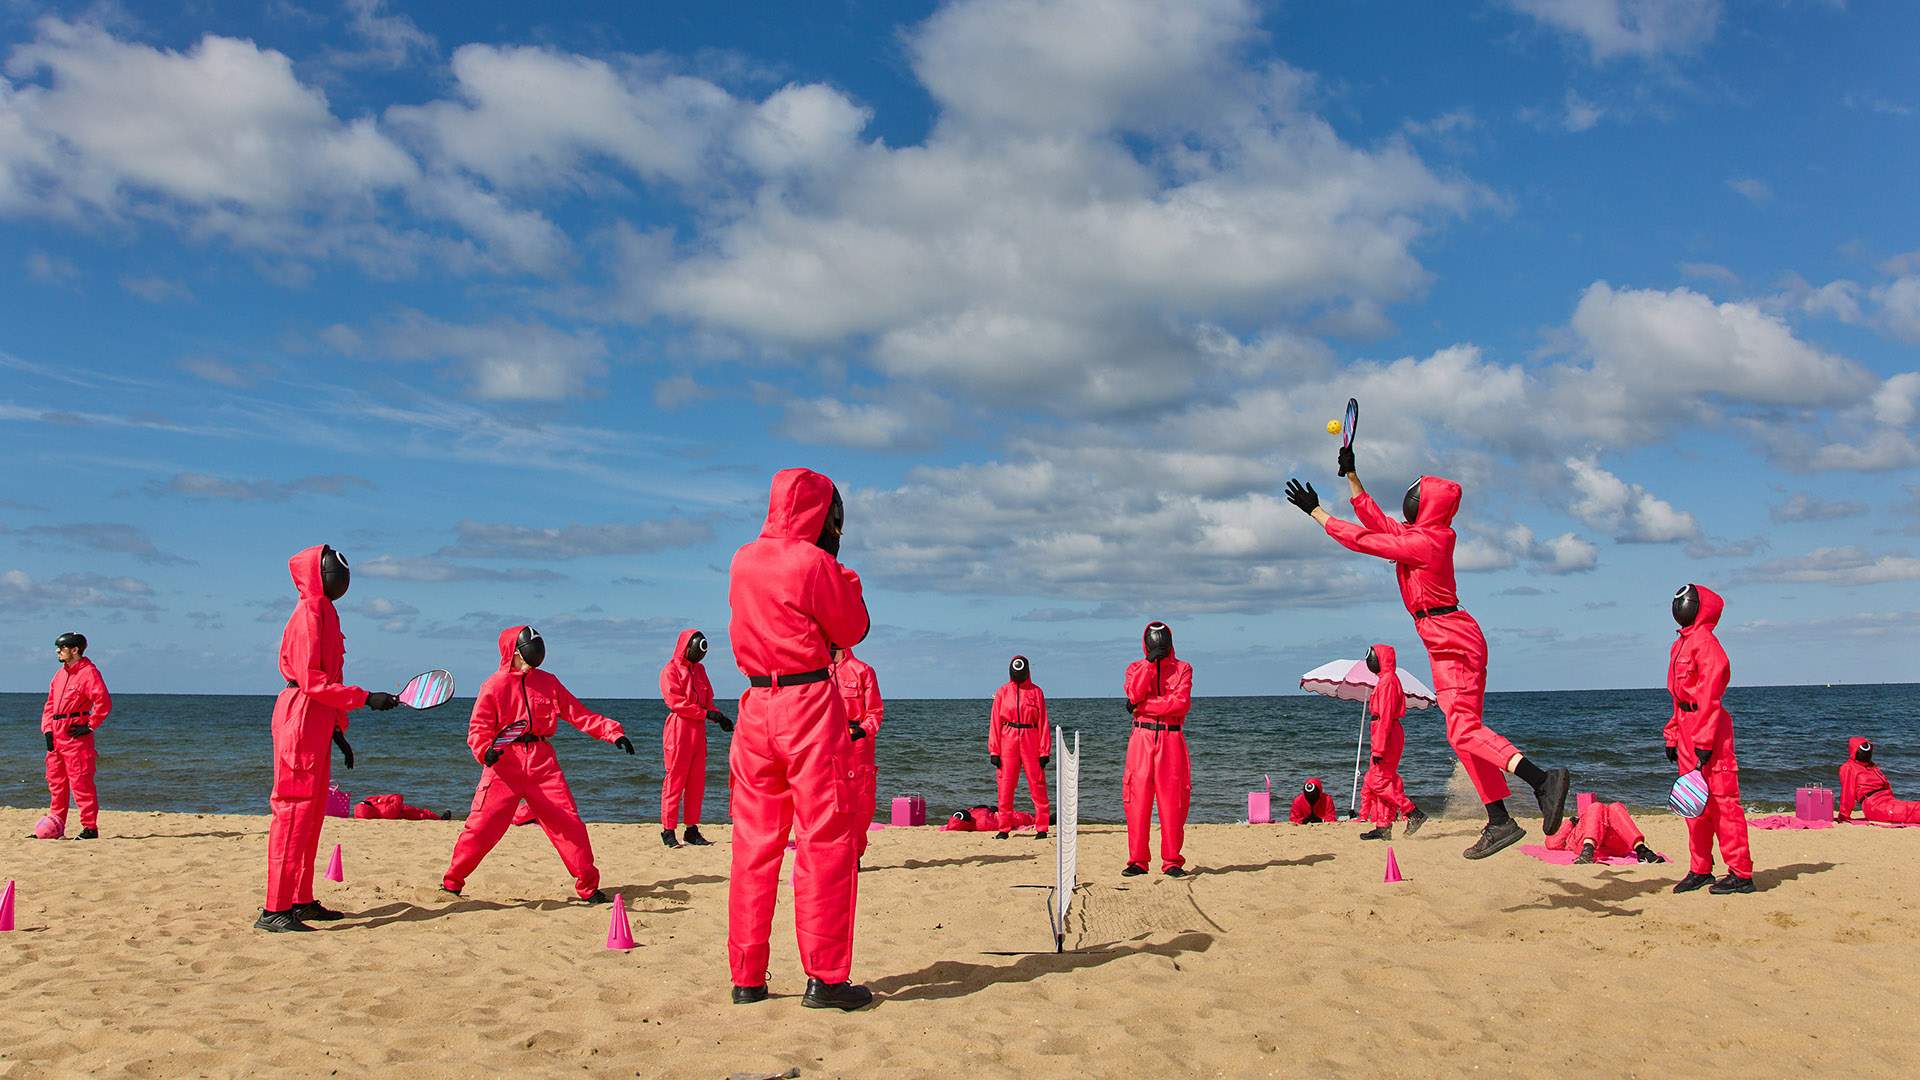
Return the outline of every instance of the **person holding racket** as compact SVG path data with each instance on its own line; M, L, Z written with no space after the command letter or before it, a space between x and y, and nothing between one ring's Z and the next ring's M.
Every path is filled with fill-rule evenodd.
M1459 604L1454 573L1455 534L1450 524L1459 507L1462 489L1457 483L1438 476L1420 476L1403 497L1403 522L1392 521L1366 492L1356 469L1350 440L1338 453L1339 474L1347 477L1358 525L1336 518L1320 506L1314 487L1289 478L1286 499L1315 519L1334 540L1351 550L1393 561L1404 603L1429 654L1438 702L1446 720L1447 736L1486 809L1488 821L1479 838L1463 854L1468 859L1484 859L1521 839L1526 831L1513 821L1504 802L1510 791L1503 773L1513 773L1534 790L1548 835L1559 830L1571 781L1569 769L1543 769L1482 721L1489 653L1479 623Z
M1677 590L1670 609L1679 629L1671 651L1667 685L1674 705L1663 731L1667 758L1683 776L1699 770L1707 788L1704 812L1687 820L1690 858L1689 872L1672 890L1681 894L1708 885L1710 894L1749 894L1755 891L1746 817L1741 803L1732 719L1721 700L1730 681L1730 662L1714 631L1725 607L1722 598L1709 588L1690 583ZM1717 881L1713 880L1713 849L1716 838L1729 873Z
M512 626L499 633L500 666L480 687L471 715L467 744L483 768L470 811L441 884L443 889L458 896L468 877L512 825L516 808L524 800L574 878L577 896L590 903L605 902L587 831L550 742L561 719L589 735L633 755L636 750L617 721L586 709L553 674L540 669L547 653L543 637L532 626Z

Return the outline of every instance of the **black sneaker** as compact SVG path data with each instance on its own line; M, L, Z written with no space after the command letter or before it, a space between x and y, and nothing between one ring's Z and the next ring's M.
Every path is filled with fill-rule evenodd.
M343 913L327 908L316 900L305 904L297 904L291 910L292 915L297 919L308 922L315 921L337 921L345 917Z
M1408 814L1406 820L1405 835L1409 837L1415 835L1428 819L1428 815L1417 808Z
M999 840L1006 840L1010 838L1010 833L1007 831L999 831L994 835L994 839Z
M832 1008L847 1011L859 1010L871 1004L875 996L866 987L846 982L831 984L810 978L801 1005L810 1008Z
M675 835L674 830L662 828L660 835L663 845L671 850L681 846L679 841Z
M1470 860L1484 859L1513 844L1525 836L1525 830L1510 818L1506 822L1498 823L1489 822L1483 829L1478 840L1463 853L1464 857Z
M731 999L733 1004L738 1005L757 1003L766 1000L768 996L768 987L763 984L756 986L732 986Z
M1128 863L1122 872L1122 876L1141 876L1148 872L1145 867L1135 864Z
M1742 894L1751 894L1757 891L1756 887L1752 878L1739 876L1730 872L1707 888L1709 893L1715 895Z
M1043 828L1038 831L1033 839L1040 840L1044 840L1049 838L1049 832Z
M276 912L268 912L263 909L260 916L253 925L253 928L275 933L296 932L311 932L315 929L296 917L291 910Z
M86 840L96 839L100 836L97 828L92 827L88 827L81 830L75 839Z
M1550 836L1559 830L1563 819L1566 800L1571 786L1571 771L1563 767L1546 770L1546 778L1541 787L1535 791L1543 818L1542 827L1544 835Z
M1591 841L1582 845L1573 862L1578 865L1589 865L1595 863L1595 846Z
M700 832L698 826L690 825L684 829L683 838L685 844L693 846L711 846L711 841L707 840Z
M455 898L462 898L463 894L459 890L451 889L442 884L437 891L440 895Z
M1690 872L1673 887L1672 892L1677 894L1693 891L1713 883L1714 879L1710 873L1696 873Z
M583 902L589 905L596 905L610 903L610 898L602 890L596 889L593 893L583 899Z
M1168 877L1179 878L1187 876L1188 872L1183 866L1170 866L1163 869L1163 874Z
M1639 862L1645 864L1656 864L1668 862L1665 857L1655 852L1643 843L1636 846L1634 853Z
M1390 830L1386 827L1376 827L1361 834L1359 838L1363 840L1385 840L1391 838Z

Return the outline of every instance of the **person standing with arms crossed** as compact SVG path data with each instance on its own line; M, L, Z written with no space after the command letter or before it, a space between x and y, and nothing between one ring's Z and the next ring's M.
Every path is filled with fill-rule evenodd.
M1191 767L1183 728L1191 706L1192 667L1174 654L1171 628L1158 620L1146 626L1142 637L1143 659L1132 662L1125 671L1124 688L1133 723L1123 778L1123 799L1127 828L1129 858L1123 876L1147 874L1150 860L1149 838L1153 813L1157 804L1161 829L1161 857L1163 873L1172 877L1184 877L1183 835L1191 797Z

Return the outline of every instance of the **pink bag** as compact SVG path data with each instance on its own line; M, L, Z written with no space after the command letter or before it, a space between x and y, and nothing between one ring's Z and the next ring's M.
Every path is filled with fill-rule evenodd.
M1831 821L1834 817L1834 792L1830 789L1817 786L1796 789L1796 817L1805 821Z
M351 809L352 801L350 795L334 784L330 784L330 789L327 796L325 811L326 816L345 817L351 817Z
M926 807L924 797L919 795L905 795L894 797L891 802L891 825L900 827L921 826L926 824Z
M1264 824L1271 823L1271 784L1270 775L1265 776L1266 791L1248 793L1248 823L1253 824Z

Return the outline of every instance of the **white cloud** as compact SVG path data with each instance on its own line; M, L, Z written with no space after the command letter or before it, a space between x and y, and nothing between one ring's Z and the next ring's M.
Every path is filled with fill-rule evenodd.
M1834 520L1865 515L1869 508L1866 503L1852 500L1825 500L1804 492L1795 492L1785 502L1769 507L1769 518L1776 523L1791 523Z
M466 377L475 397L494 400L555 400L585 394L589 379L605 374L607 347L594 331L565 331L540 322L499 318L483 324L466 325L452 324L407 311L381 333L386 352L399 359L453 360Z
M1594 127L1606 115L1606 110L1588 101L1570 89L1566 95L1565 108L1562 123L1567 131L1575 133L1584 132Z
M1594 457L1571 457L1566 460L1575 496L1570 508L1574 515L1593 527L1610 533L1621 543L1665 543L1695 539L1700 533L1692 516L1653 495L1640 485L1626 482L1600 466Z
M1598 566L1598 550L1595 545L1570 531L1542 541L1528 526L1516 524L1497 529L1469 526L1464 529L1455 554L1455 568L1461 572L1478 572L1511 569L1524 562L1543 573L1560 575L1590 571Z
M1624 57L1650 58L1692 52L1715 36L1721 12L1720 0L1506 0L1513 9L1584 43L1596 64Z
M1773 193L1769 185L1757 178L1739 177L1727 180L1727 187L1756 205L1763 205L1772 201Z
M1898 553L1874 554L1856 546L1818 548L1801 556L1759 564L1743 573L1742 578L1749 581L1780 582L1858 586L1920 580L1920 559Z
M550 560L642 554L693 546L711 540L714 535L710 520L671 516L647 521L574 524L556 527L529 527L512 524L463 520L456 525L456 542L434 554L439 557Z
M689 374L681 373L656 381L653 390L653 400L658 407L669 410L677 410L699 400L710 397L711 393Z
M353 564L357 576L425 583L444 583L474 581L505 583L551 583L564 580L563 576L549 570L526 568L498 569L459 563L435 556L408 558L383 554L369 559L356 559Z
M43 251L36 251L29 254L25 261L25 268L29 277L37 281L58 284L72 283L80 278L80 271L73 261L63 257L51 255Z
M837 90L824 85L789 85L755 107L744 117L734 137L735 150L744 161L764 175L828 168L856 146L858 137L872 117L872 110L859 106Z
M1892 336L1909 343L1920 343L1920 275L1906 275L1886 284L1874 287L1870 293L1871 300L1879 306L1878 316L1880 325Z
M787 400L781 432L799 442L874 450L893 450L925 447L935 442L943 426L926 402L916 407L892 403L851 401L841 397L828 396Z
M152 587L140 579L93 574L64 574L48 580L38 580L20 569L0 572L0 606L11 612L26 614L112 610L158 611Z
M124 276L119 280L123 288L146 302L156 304L172 301L184 301L193 299L192 291L184 284L174 279L158 275Z
M349 33L359 47L352 50L330 50L326 55L327 62L342 68L375 68L396 69L405 66L417 56L431 56L436 46L435 38L423 31L408 15L387 12L385 0L346 0Z
M1684 276L1712 282L1730 288L1738 288L1742 283L1740 276L1729 268L1719 264L1708 262L1683 262L1677 267Z

